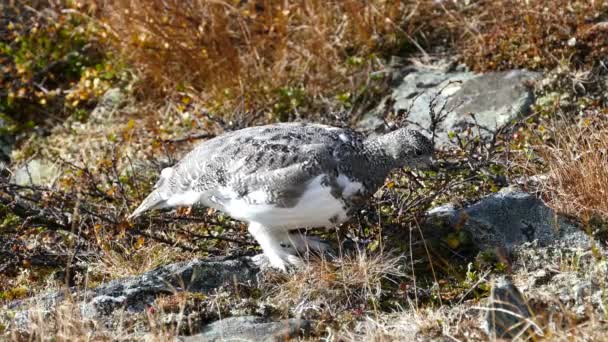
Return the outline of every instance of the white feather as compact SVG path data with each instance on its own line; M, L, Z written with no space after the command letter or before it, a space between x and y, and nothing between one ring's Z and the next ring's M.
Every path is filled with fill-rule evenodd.
M188 190L188 191L173 195L166 199L166 205L164 205L168 207L181 206L191 206L201 201L203 196L203 193L192 190Z
M342 133L340 135L339 133L339 138L344 142L349 142L350 140L350 139L346 134Z
M224 209L228 214L234 218L250 222L256 222L268 228L283 230L311 227L325 227L332 226L337 222L343 222L347 217L343 202L331 195L331 187L322 185L323 174L313 179L309 184L295 206L290 208L278 207L272 204L252 204L244 198L233 198L224 204ZM256 192L253 193L255 198L260 199L264 196L261 192Z
M171 167L167 167L169 168L164 168L161 172L161 178L166 179L170 178L172 175L174 171L175 170Z
M269 199L268 197L268 193L262 190L258 190L250 193L246 196L250 201L256 204L262 204L267 203Z
M337 179L338 184L343 188L343 192L342 195L344 198L348 198L355 194L363 189L363 184L359 182L355 182L351 181L348 177L342 174L340 174Z

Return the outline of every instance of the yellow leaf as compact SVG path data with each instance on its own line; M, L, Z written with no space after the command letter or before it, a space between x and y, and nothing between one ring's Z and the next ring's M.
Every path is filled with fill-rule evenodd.
M141 237L140 235L134 244L134 248L136 249L140 249L144 245L145 241L145 239L142 235Z
M446 242L450 248L455 249L460 245L460 241L458 237L454 234L450 234L446 240Z

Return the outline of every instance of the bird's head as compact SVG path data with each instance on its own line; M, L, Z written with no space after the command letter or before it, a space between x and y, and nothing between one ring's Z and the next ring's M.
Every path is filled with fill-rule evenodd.
M402 128L382 136L378 138L382 148L391 160L395 167L407 167L424 168L430 166L434 151L432 141L420 132L412 129Z

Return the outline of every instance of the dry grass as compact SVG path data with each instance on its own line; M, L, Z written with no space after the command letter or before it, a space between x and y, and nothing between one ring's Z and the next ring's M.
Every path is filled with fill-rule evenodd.
M288 314L298 317L313 318L332 321L336 320L348 323L359 318L378 315L380 311L381 300L388 294L386 286L391 284L395 285L406 277L405 270L407 264L404 257L396 257L381 253L371 256L363 252L353 255L343 256L331 262L321 259L310 260L299 272L286 276L282 274L270 273L264 282L269 288L267 289L269 301Z
M306 104L310 99L341 94L343 100L347 101L369 82L370 71L379 67L380 60L373 54L401 48L407 35L401 28L415 7L415 2L369 1L212 1L198 0L176 1L137 1L96 2L102 19L113 34L115 45L139 70L146 81L147 92L154 88L157 93L173 93L177 90L184 91L205 102L210 109L269 110L282 115Z
M608 141L606 137L608 133L608 124L602 116L583 119L579 120L578 125L556 124L551 130L554 141L550 144L539 146L538 151L546 164L548 178L544 183L544 189L547 195L548 204L559 212L588 220L593 217L608 219Z
M91 262L88 268L95 278L103 278L104 281L138 275L142 274L155 268L164 265L186 260L191 260L196 258L196 254L178 249L169 247L164 244L153 242L148 242L139 246L127 246L115 245L113 249L108 249L104 251L98 261Z
M469 66L476 70L490 70L522 67L536 69L553 67L564 59L587 65L595 65L608 52L608 29L602 21L608 19L608 3L604 1L578 1L560 0L548 6L546 1L536 0L526 1L512 0L439 3L427 0L393 1L219 1L194 0L182 1L139 1L92 2L106 26L113 35L115 45L140 71L146 81L146 91L156 90L155 94L184 91L204 102L210 110L269 110L286 120L285 114L306 108L310 103L335 96L346 102L352 101L370 82L370 72L384 69L382 58L393 55L406 56L412 52L425 53L441 45L453 48Z
M50 310L38 304L33 304L27 308L27 317L28 323L26 328L17 329L14 327L4 335L0 334L0 339L10 341L34 341L38 342L49 341L115 341L119 340L174 341L177 337L180 329L179 325L168 324L164 313L151 311L139 314L129 314L122 312L117 313L109 326L104 321L88 318L81 313L81 303L68 298ZM175 314L182 320L185 298L179 304L181 310Z
M13 341L48 341L52 340L59 341L78 341L87 340L110 341L121 336L120 332L116 331L113 332L100 326L95 322L82 317L78 304L66 300L50 312L41 306L33 305L29 309L29 314L27 318L29 322L26 329L21 330L13 329L8 336L3 337Z
M365 111L380 96L383 84L375 79L386 71L386 56L410 57L412 50L424 54L431 47L452 47L474 70L491 70L521 67L543 69L571 61L573 66L595 66L607 54L607 27L600 23L608 17L607 1L555 1L549 9L545 0L458 1L412 0L400 1L285 1L125 0L109 1L89 0L92 10L105 26L113 47L139 72L139 98L130 98L129 108L83 123L67 119L48 136L23 143L18 160L33 157L55 159L59 156L77 165L88 165L96 177L88 180L80 169L64 173L59 184L65 188L78 188L79 199L113 219L110 223L91 218L82 230L98 249L99 261L88 264L92 286L97 282L137 274L166 263L192 257L196 252L180 252L149 240L140 240L135 232L126 235L121 219L156 175L156 169L190 146L193 141L175 144L165 141L190 134L193 129L214 132L213 119L199 112L221 115L229 128L281 120L326 118L335 110ZM267 274L264 300L282 317L302 316L322 322L322 332L337 340L406 340L417 330L420 336L469 338L483 340L475 315L463 314L461 304L450 307L446 299L437 308L431 298L391 315L396 303L412 304L401 282L409 284L406 259L385 255L359 255L342 257L334 262L313 262L299 273L288 275ZM574 127L556 124L538 149L549 175L543 189L552 208L579 217L608 217L608 162L607 123L594 119ZM119 339L128 337L134 324L132 320L113 332L81 316L76 303L66 303L50 314L34 314L31 335L11 336L16 339L46 340ZM164 317L160 313L134 317L153 340L166 340L178 333L160 323ZM558 327L551 336L575 339L605 328L592 317L578 334L573 330L579 326ZM23 272L15 281L14 295L16 299L37 291L29 272ZM199 243L203 253L229 253L242 246L229 246L227 242L218 246ZM200 229L230 228L235 236L245 231L222 220ZM184 305L180 295L158 300L160 304L177 298L180 315ZM99 194L88 188L89 183L98 187ZM387 216L406 221L391 211ZM446 259L447 267L458 262ZM173 234L183 241L189 236ZM262 119L252 113L267 113ZM171 228L149 224L149 228ZM148 161L133 166L131 161ZM105 234L92 233L99 227Z
M403 259L380 254L372 256L360 254L341 258L332 263L322 260L311 260L304 270L291 275L267 273L263 279L263 297L243 305L244 299L230 294L202 295L181 292L158 298L146 313L114 313L111 329L101 321L87 319L80 312L80 304L69 299L50 311L34 304L30 309L28 332L12 330L3 336L14 341L27 339L32 341L113 340L135 340L170 341L180 334L197 332L204 323L205 310L218 310L223 318L238 310L268 310L268 304L273 308L273 314L282 317L300 317L317 321L312 336L322 336L329 341L385 341L408 340L415 336L420 339L489 340L482 328L481 319L486 315L486 301L473 300L437 306L411 307L396 307L391 311L382 306L382 297L386 295L386 280L404 279ZM577 306L562 302L553 291L561 291L565 283L550 289L535 285L530 290L529 303L534 306L535 316L532 320L541 327L545 339L561 341L600 340L606 335L606 326L596 308L591 307L591 293L584 294L585 318L577 320ZM520 279L530 282L528 269L518 267L514 270ZM603 267L596 272L586 263L584 272L594 273L596 278L602 279ZM571 271L573 278L558 278L567 283L565 279L578 280L581 275ZM530 250L535 255L545 255L542 251ZM532 264L543 269L547 264ZM224 307L230 301L232 309ZM593 258L586 258L587 262L593 262ZM527 259L523 264L530 266Z
M383 322L387 319L379 307L386 287L385 280L393 281L404 278L402 258L380 254L369 256L362 253L353 256L344 257L330 263L324 260L312 260L299 272L289 275L273 272L265 273L263 284L264 296L248 305L242 304L248 300L223 293L206 295L185 293L177 293L164 297L159 297L148 311L143 313L125 313L118 311L113 314L110 321L106 319L97 320L89 319L81 314L81 304L68 297L54 309L45 308L43 304L34 303L25 309L29 310L27 331L21 331L9 325L6 337L13 340L45 341L49 339L60 341L83 340L108 340L125 339L163 341L172 340L179 334L196 332L204 322L199 319L205 315L205 310L216 310L220 317L229 315L230 310L242 310L246 307L258 305L261 311L269 304L278 309L286 308L286 312L277 314L284 318L295 316L320 319L320 325L349 340L348 333L356 324L358 333L372 329L361 322ZM112 329L105 325L105 321L112 322ZM0 326L7 317L0 316ZM397 331L399 327L395 326L389 329Z

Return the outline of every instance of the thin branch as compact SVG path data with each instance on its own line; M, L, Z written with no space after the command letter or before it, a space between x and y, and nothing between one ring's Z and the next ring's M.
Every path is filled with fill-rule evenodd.
M195 133L180 137L171 139L166 139L160 140L164 143L176 143L189 141L193 140L211 138L215 137L215 135L207 132L202 132L198 133Z

